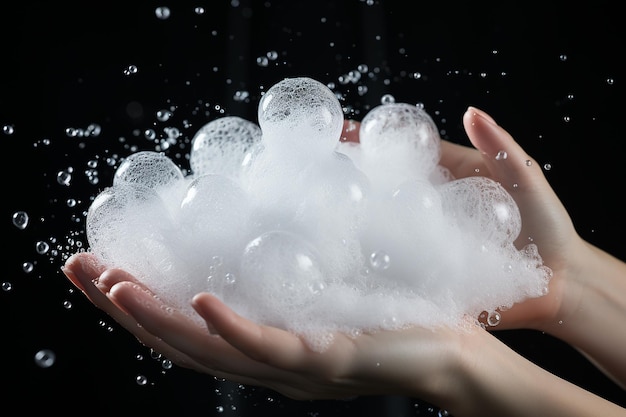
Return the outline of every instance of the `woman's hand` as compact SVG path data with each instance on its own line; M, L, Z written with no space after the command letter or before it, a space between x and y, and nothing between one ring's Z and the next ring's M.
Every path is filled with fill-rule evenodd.
M108 314L146 345L161 353L179 365L232 381L271 388L289 397L299 399L318 399L347 398L359 395L387 394L416 396L436 404L446 404L459 380L460 363L469 346L474 346L476 351L484 350L484 338L495 339L478 326L466 333L450 328L430 329L414 328L398 331L384 331L352 337L337 333L329 348L322 352L313 351L301 338L285 330L257 324L238 315L214 296L203 292L195 296L191 304L206 323L206 327L168 306L132 276L121 269L105 269L92 254L81 253L71 256L64 268L64 273L98 307ZM443 395L439 393L443 386L448 386Z
M524 359L472 321L465 332L445 327L430 329L415 327L402 330L367 333L354 337L335 333L333 343L323 352L315 352L298 336L282 329L257 324L238 315L214 296L206 293L197 294L191 301L199 320L194 320L167 305L126 271L105 268L91 253L78 253L66 261L63 272L93 303L112 317L141 341L181 366L240 383L267 387L295 399L324 399L383 394L405 395L423 399L450 411L455 415L588 415L595 412L605 415L623 415L624 410L558 378ZM599 325L607 321L614 326L626 320L626 304L620 301L625 293L623 265L578 238L567 213L547 182L538 164L521 149L506 131L499 127L483 112L470 107L463 119L470 140L480 151L443 141L442 163L458 178L473 175L489 176L507 188L519 206L523 223L518 245L536 243L545 264L555 272L547 295L519 303L503 313L499 328L520 327L567 329L554 322L572 319L574 326L560 334L564 339L584 348L597 360L600 367L616 369L617 379L626 375L626 365L622 354L626 341L620 332L611 332ZM588 282L589 270L580 264L589 264L608 276L609 291L601 291ZM586 299L594 301L600 313L589 312L581 318L580 307ZM348 122L344 134L347 140L356 141L354 122ZM494 158L501 151L507 152L507 158ZM606 293L623 295L609 298Z

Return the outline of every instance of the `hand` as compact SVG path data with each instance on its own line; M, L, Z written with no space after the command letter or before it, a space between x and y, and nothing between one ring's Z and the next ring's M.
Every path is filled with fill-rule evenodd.
M622 414L623 410L542 370L515 353L486 331L472 323L466 333L447 328L425 329L416 327L399 331L382 331L353 338L337 333L329 349L321 353L311 351L303 340L287 331L254 323L238 315L214 296L204 293L196 295L191 302L196 312L206 322L204 326L166 305L127 272L117 269L107 269L91 254L79 253L67 260L64 273L90 300L143 342L181 366L242 383L267 387L295 399L344 398L359 395L392 394L418 397L447 409L456 415L471 415L486 412L522 415L575 415L604 410ZM486 175L498 181L509 190L520 208L523 225L518 245L535 242L546 264L555 272L547 296L525 301L504 312L499 327L542 327L580 306L580 264L598 256L576 233L565 210L545 179L539 165L521 149L506 131L499 127L484 112L470 108L463 118L468 137L480 151L443 141L442 163L458 178L471 175ZM626 344L615 331L613 343L598 343L597 333L590 338L597 357L608 359L603 363L623 367L621 350ZM590 314L583 336L602 327L592 325L598 320L622 323L626 313L622 310L610 317L605 314ZM345 136L350 140L356 141L355 131L346 129ZM501 150L507 151L508 158L496 160L495 155ZM615 277L624 271L618 267L614 267ZM527 384L530 379L538 384Z
M161 353L180 366L240 383L268 387L294 399L319 399L346 398L358 395L395 394L416 395L435 404L444 401L437 391L437 387L449 385L459 378L454 374L459 367L453 365L462 355L461 346L475 346L477 351L484 351L484 337L491 338L482 328L475 326L475 332L462 333L448 328L432 329L414 328L398 331L385 331L352 337L336 333L332 345L322 353L312 351L302 339L287 331L254 323L238 315L212 295L205 293L196 295L192 302L194 308L206 322L207 326L201 326L186 316L167 306L131 275L120 269L107 269L90 253L78 253L69 258L63 270L67 277L98 307L107 313L143 343Z
M441 164L449 169L455 177L460 178L475 175L483 175L499 182L512 196L518 205L522 219L522 230L515 243L518 248L530 243L536 244L544 262L554 273L549 285L549 291L545 296L529 299L519 303L501 314L502 319L497 328L531 328L545 330L565 318L578 302L576 292L569 287L565 278L573 275L570 270L583 249L584 243L575 230L569 215L544 176L541 166L521 148L507 132L496 124L492 118L481 110L470 107L463 117L464 126L470 140L476 149L473 149L443 141ZM496 154L504 150L508 157L496 159Z

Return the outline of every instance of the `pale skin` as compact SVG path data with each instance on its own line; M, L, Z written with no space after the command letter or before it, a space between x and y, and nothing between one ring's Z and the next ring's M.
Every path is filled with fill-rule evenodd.
M465 332L446 327L431 329L414 327L398 331L382 331L351 337L336 333L333 344L323 352L312 351L302 339L288 331L255 323L240 316L210 293L197 294L190 302L207 326L202 326L168 306L130 274L120 269L107 269L90 253L78 253L68 259L63 269L68 278L96 305L144 343L181 366L240 383L266 387L295 399L327 399L371 395L403 395L421 399L447 410L455 416L626 416L625 409L552 374L519 355L470 318L473 330ZM521 247L530 241L537 244L545 264L553 270L548 293L542 297L526 300L501 313L501 322L493 330L521 328L540 330L559 338L579 350L621 387L626 387L626 264L582 239L574 228L570 217L544 176L541 167L485 112L470 106L463 117L464 128L475 149L443 141L441 163L458 178L476 175L488 176L500 182L511 194L520 208L524 227L516 243ZM358 124L345 123L344 140L358 141ZM494 157L501 149L507 152L508 158L499 160Z

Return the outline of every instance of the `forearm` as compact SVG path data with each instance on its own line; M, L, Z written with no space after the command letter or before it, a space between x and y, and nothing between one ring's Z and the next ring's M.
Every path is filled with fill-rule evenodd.
M524 417L537 416L548 417L552 416L585 417L600 415L604 417L613 416L626 416L626 410L577 386L554 375L529 361L512 350L490 334L479 345L464 349L460 362L459 372L450 383L453 388L448 392L452 397L445 400L449 405L448 410L457 417L490 416Z
M576 257L579 261L578 265L570 272L572 276L568 285L574 301L556 319L544 324L542 330L555 336L575 347L584 354L602 370L624 388L626 388L626 355L623 350L626 345L626 264L620 260L584 241Z

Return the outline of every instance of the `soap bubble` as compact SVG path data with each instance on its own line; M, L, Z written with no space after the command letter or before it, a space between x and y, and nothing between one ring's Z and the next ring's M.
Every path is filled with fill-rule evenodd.
M192 140L192 149L190 153L190 166L195 176L206 174L219 174L227 176L238 176L245 157L254 145L260 142L261 132L259 126L249 121L236 116L226 116L214 120L203 126L195 135Z
M284 79L273 86L262 96L258 109L258 120L264 136L264 140L267 146L276 146L295 151L308 152L327 151L334 149L340 138L343 124L343 114L341 106L334 94L330 89L318 81L305 77Z

